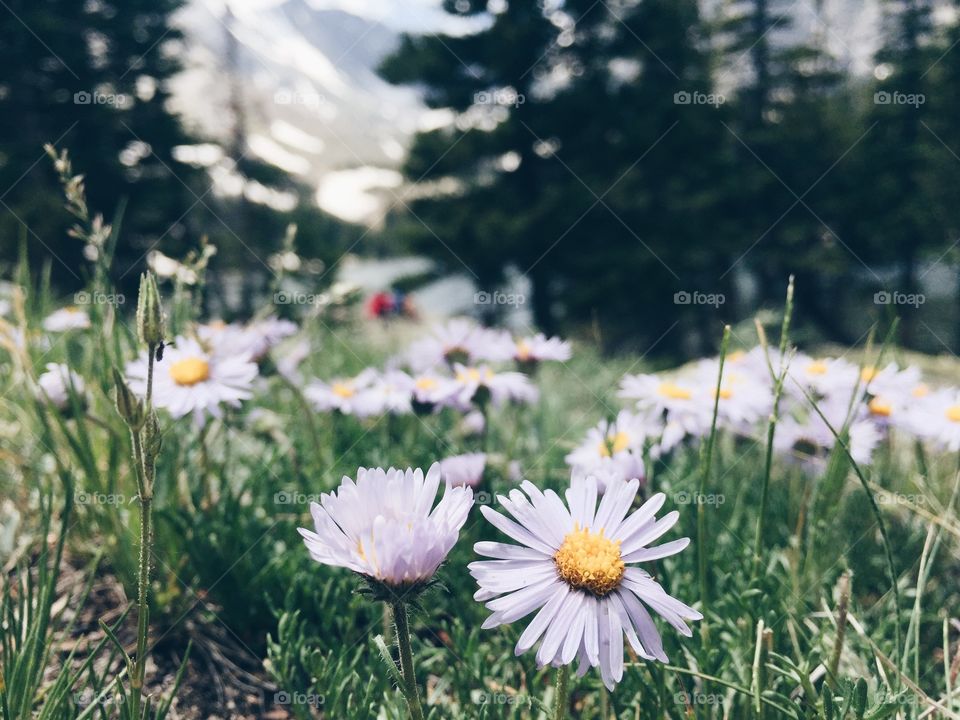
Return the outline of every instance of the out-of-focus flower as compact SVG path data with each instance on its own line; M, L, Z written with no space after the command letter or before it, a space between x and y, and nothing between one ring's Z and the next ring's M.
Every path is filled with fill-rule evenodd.
M534 336L520 339L515 343L514 358L521 366L538 363L542 361L554 361L565 362L571 358L571 344L556 337L547 338L544 334L539 333Z
M521 634L515 650L518 655L540 644L535 657L538 666L563 666L579 660L578 676L585 674L590 667L599 667L602 681L611 690L623 675L624 635L635 652L644 659L667 661L660 636L647 608L653 610L683 635L693 635L685 620L701 620L702 614L669 595L646 571L629 565L665 558L683 550L690 541L685 538L650 547L676 523L679 514L673 511L657 521L656 516L666 497L658 493L632 514L628 512L640 485L637 480L613 484L597 506L598 488L593 477L574 477L566 494L566 504L551 490L542 492L527 480L507 497L497 497L514 521L486 506L480 506L483 517L520 546L490 541L475 544L476 553L493 559L471 563L468 568L480 587L474 597L492 612L482 627L487 629L515 622L537 610L536 615Z
M417 374L413 379L413 386L412 390L414 403L417 410L427 412L431 411L436 407L445 405L458 390L457 384L450 378L431 371L427 371Z
M410 413L412 409L412 403L414 380L406 373L400 370L389 370L376 376L368 386L361 391L361 396L358 402L364 407L367 414L376 415L387 413L397 415Z
M596 475L600 492L605 492L608 475L624 480L636 478L643 480L645 476L643 460L643 452L648 430L638 416L622 410L614 421L604 420L587 432L586 440L565 458L568 465L585 473L592 473Z
M416 586L429 581L454 545L473 503L472 489L463 487L446 487L441 501L434 507L441 478L440 464L434 463L425 476L421 469L359 469L356 481L345 476L336 492L322 495L320 503L311 503L314 531L303 528L298 529L312 558L323 564L347 568L393 588Z
M475 487L481 482L486 462L486 453L467 453L446 458L440 461L441 477L447 485Z
M815 400L834 399L850 400L856 387L859 373L857 366L841 358L823 358L817 359L802 355L794 358L790 365L785 384L785 391L805 403L808 392Z
M39 376L38 383L42 395L55 407L60 410L70 409L71 404L71 397L75 396L82 401L85 390L85 385L82 377L70 369L66 364L58 363L47 363L46 371Z
M508 332L481 327L469 320L458 318L433 328L430 335L411 344L406 356L408 364L416 371L428 370L445 363L451 366L457 363L498 362L513 358L514 344Z
M833 431L841 432L846 422L849 409L848 401L843 400L842 395L833 400L826 400L818 403L819 413L810 409L803 419L788 415L778 422L774 438L774 447L794 460L818 470L822 467L823 461L836 444L836 438ZM866 418L863 408L855 409L849 423L847 445L853 458L858 464L866 465L871 462L873 452L882 437L875 423Z
M252 395L252 385L258 373L256 364L246 355L225 355L207 350L194 339L179 336L164 352L163 359L155 364L153 399L155 406L166 409L175 419L191 413L197 426L203 425L207 414L219 418L222 414L222 405L237 407ZM127 380L131 390L141 396L145 396L147 387L148 357L144 354L126 367Z
M719 369L719 359L701 361L697 366L694 375L698 395L707 397L707 404L712 421L713 402L719 393L719 400L717 404L718 424L738 432L748 432L759 420L767 418L772 410L773 397L768 373L758 377L744 366L724 364L723 378L718 391L717 384Z
M225 354L247 355L258 363L274 347L284 339L297 333L298 327L294 322L271 316L243 325L236 323L227 324L220 322L214 322L198 326L197 334L204 343L217 348L218 352Z
M455 399L460 406L468 406L471 402L481 406L488 400L497 406L509 401L524 403L532 403L538 399L538 390L522 372L504 372L496 373L487 366L465 366L458 363L454 367L454 378L457 388Z
M152 250L147 257L147 265L159 278L174 279L185 285L191 286L197 284L199 277L195 270L175 259L168 256L157 250Z
M960 391L953 389L933 392L920 399L907 410L907 418L905 424L920 438L931 441L939 447L954 453L960 449Z
M86 329L90 327L90 319L88 313L74 306L69 306L60 309L52 313L45 318L43 322L43 328L48 332L63 332L80 329Z
M667 380L654 375L624 375L618 394L622 397L635 400L637 408L646 416L660 416L664 418L664 438L661 443L661 451L665 451L688 434L700 438L710 431L713 413L713 396L715 385L711 388L684 380Z
M367 368L354 378L341 378L326 382L316 380L307 385L304 391L305 398L319 411L331 411L335 410L347 415L356 415L362 417L372 414L362 391L371 385L377 378L377 372L371 368Z

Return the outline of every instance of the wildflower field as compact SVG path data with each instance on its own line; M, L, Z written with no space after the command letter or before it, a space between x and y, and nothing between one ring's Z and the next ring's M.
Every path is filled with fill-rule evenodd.
M81 189L68 184L78 237L92 248L88 288L65 304L24 250L4 289L0 330L0 560L4 565L0 626L0 707L5 718L565 718L957 718L958 637L960 397L952 363L906 355L877 332L864 347L828 355L798 350L790 341L791 284L778 319L747 328L723 328L720 356L654 373L643 357L601 358L587 338L570 341L452 320L436 325L364 320L336 286L305 309L267 298L255 317L227 323L201 314L207 251L142 275L137 298L124 298L109 280L115 231L87 213ZM275 293L293 279L278 272Z

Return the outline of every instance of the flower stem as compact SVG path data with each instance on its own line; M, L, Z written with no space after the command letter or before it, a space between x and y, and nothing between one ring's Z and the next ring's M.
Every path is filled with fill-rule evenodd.
M420 701L414 670L406 604L400 599L392 603L397 642L403 679L403 690L407 703L410 715L413 720L423 720L424 716Z
M562 720L565 718L567 707L569 703L569 665L563 665L557 669L555 690L554 707L552 720Z
M132 698L133 717L139 717L145 672L147 648L149 632L149 606L150 562L152 550L152 538L153 460L145 457L143 441L140 430L131 432L138 483L138 496L140 508L140 547L138 581L137 613L138 617L136 655L129 672ZM148 413L152 411L153 372L155 349L151 343L148 350L148 374L145 409Z

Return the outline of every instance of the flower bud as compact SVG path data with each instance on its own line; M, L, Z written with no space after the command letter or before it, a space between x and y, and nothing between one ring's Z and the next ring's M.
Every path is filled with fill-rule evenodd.
M155 411L151 410L147 416L141 434L145 464L147 466L153 466L160 452L162 444L162 434L159 425L158 419Z
M138 334L141 341L151 347L158 346L163 339L164 329L163 314L159 292L155 277L151 271L142 274L139 290L137 312L137 322Z
M134 395L118 370L114 367L113 372L116 394L116 405L118 412L133 432L137 432L143 427L145 420L145 415L142 401Z

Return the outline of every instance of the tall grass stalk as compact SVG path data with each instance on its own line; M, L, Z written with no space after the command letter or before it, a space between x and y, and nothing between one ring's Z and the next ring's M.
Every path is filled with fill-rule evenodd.
M779 342L779 358L778 371L774 372L762 326L758 326L758 332L774 385L774 397L767 432L764 471L761 487L761 498L754 540L752 581L756 580L761 561L761 549L769 498L769 489L774 453L774 438L778 417L780 402L789 365L787 354L790 327L793 309L794 287L794 277L790 276L787 289L785 307Z
M705 648L709 646L709 636L707 612L708 601L707 566L707 532L705 496L713 458L713 452L716 438L717 422L723 377L723 372L732 328L728 324L724 328L720 350L717 383L715 393L711 430L706 444L701 454L699 491L697 501L697 530L698 573L700 594L704 617L701 627L703 644Z

